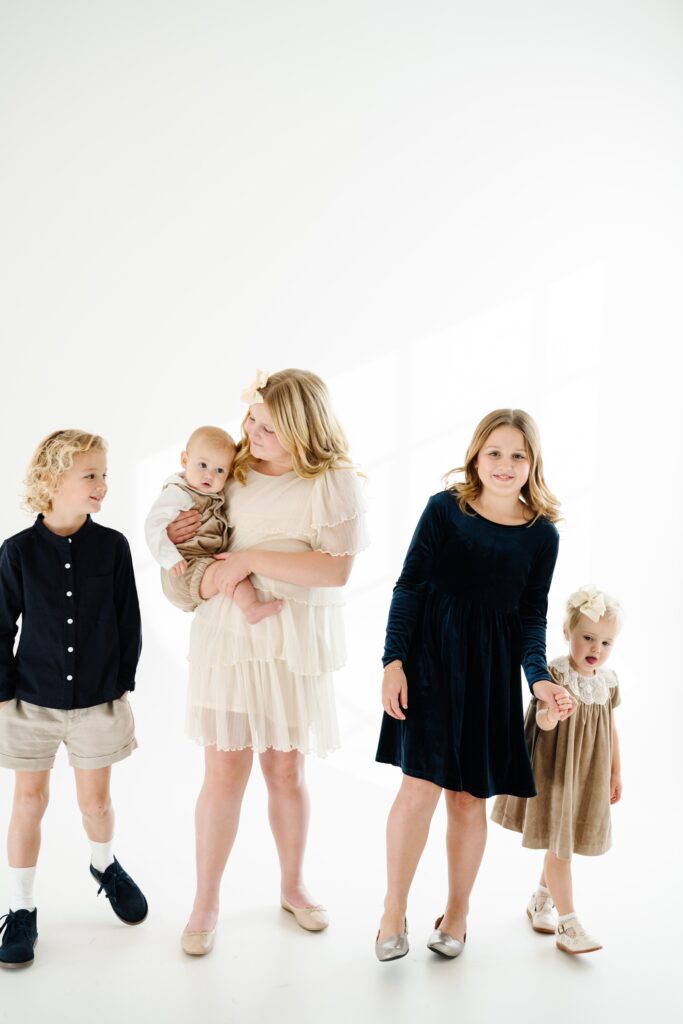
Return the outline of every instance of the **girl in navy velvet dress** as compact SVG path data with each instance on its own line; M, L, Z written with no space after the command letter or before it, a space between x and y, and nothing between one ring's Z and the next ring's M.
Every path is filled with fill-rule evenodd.
M375 949L380 961L394 960L408 953L406 911L409 889L443 788L447 807L448 900L428 942L430 950L454 958L464 947L469 896L484 852L486 837L485 799L495 794L536 795L524 734L520 665L534 695L550 705L562 721L575 707L566 689L552 682L545 651L547 597L558 552L558 503L544 482L539 434L532 417L520 410L504 409L489 413L476 428L462 471L466 479L431 497L418 523L393 595L386 634L382 701L385 710L376 760L400 766L404 776L387 823L387 895Z

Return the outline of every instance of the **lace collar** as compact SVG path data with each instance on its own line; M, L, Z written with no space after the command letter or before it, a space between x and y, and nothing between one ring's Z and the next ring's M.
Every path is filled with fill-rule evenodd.
M608 704L610 699L609 690L616 685L616 677L610 670L598 668L594 676L582 676L571 667L568 656L563 656L552 661L550 665L561 684L565 686L581 703L604 705Z

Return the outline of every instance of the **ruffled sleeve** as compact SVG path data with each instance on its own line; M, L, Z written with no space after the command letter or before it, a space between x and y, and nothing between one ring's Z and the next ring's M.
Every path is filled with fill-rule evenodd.
M363 483L356 471L350 468L328 470L318 478L313 492L311 509L313 534L312 549L335 555L354 555L367 547L369 540L366 519L366 504L363 493Z

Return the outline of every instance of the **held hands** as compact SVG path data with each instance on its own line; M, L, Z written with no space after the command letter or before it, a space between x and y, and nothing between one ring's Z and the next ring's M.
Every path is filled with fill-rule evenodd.
M168 524L166 531L170 541L175 545L182 543L192 538L197 531L201 523L201 516L198 510L193 508L185 511L180 512L172 522Z
M243 580L249 576L252 570L249 564L249 554L248 550L231 553L227 552L219 554L215 557L216 566L213 577L213 581L219 592L223 593L232 598L236 587Z
M610 804L615 804L620 801L622 794L622 783L620 774L612 772L610 780Z
M405 720L406 717L403 710L408 708L408 685L401 661L395 661L385 667L382 685L382 705L387 714L398 720Z
M188 562L184 559L182 559L174 565L173 565L170 571L175 578L184 574L188 567Z
M532 691L539 701L544 701L549 707L552 715L559 721L564 721L575 711L576 705L573 699L565 688L548 680L542 680L533 684Z

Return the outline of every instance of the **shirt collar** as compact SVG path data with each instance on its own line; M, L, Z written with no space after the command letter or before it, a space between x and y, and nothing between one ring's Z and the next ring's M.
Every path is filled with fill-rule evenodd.
M36 519L34 525L34 529L38 532L39 536L51 543L60 550L68 549L72 550L79 546L84 537L88 534L93 525L90 515L88 513L85 523L74 533L69 536L60 536L54 533L45 526L44 521L44 516L40 513Z

